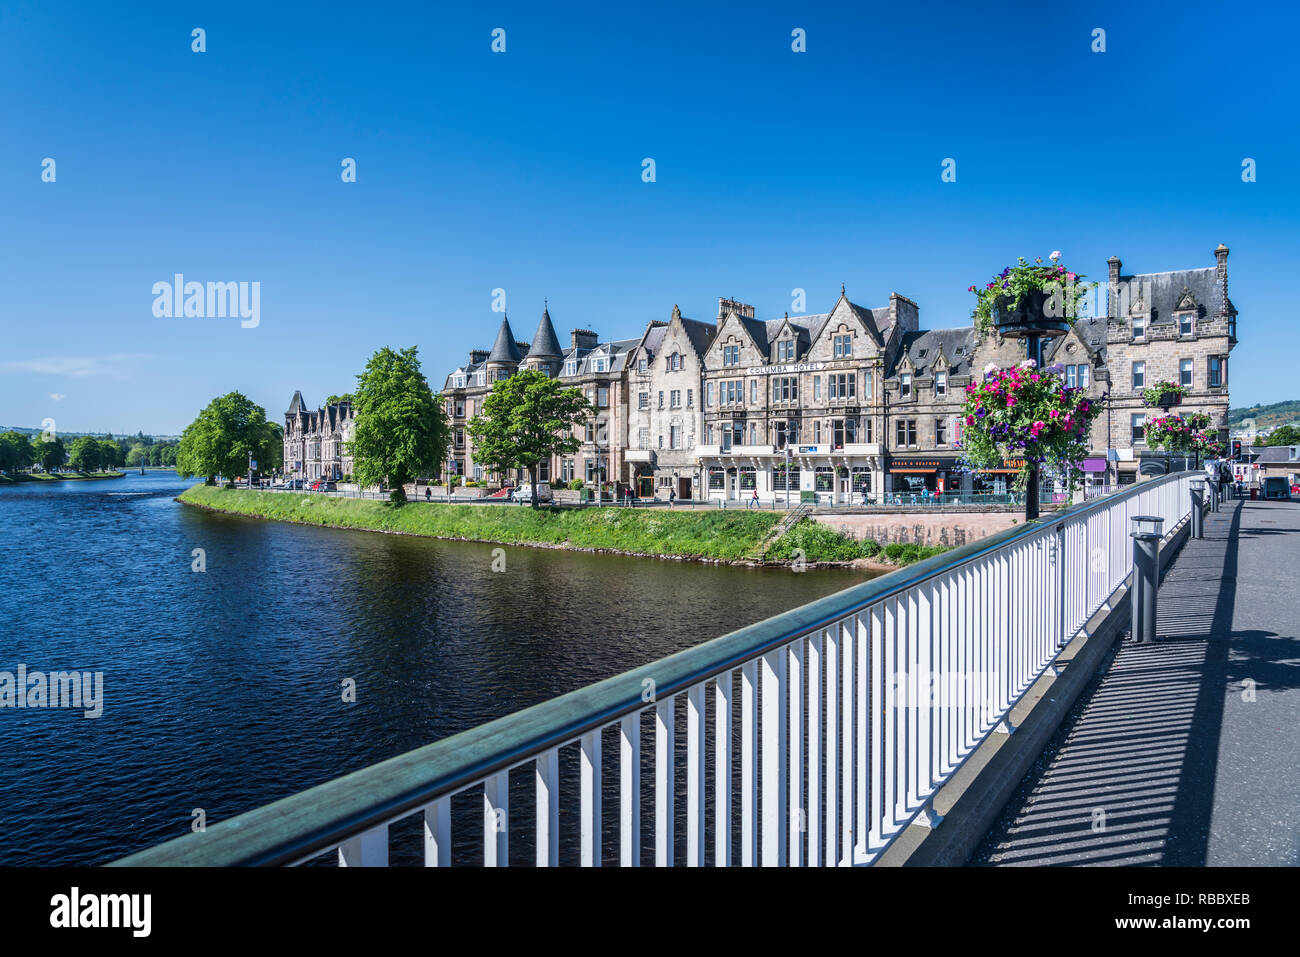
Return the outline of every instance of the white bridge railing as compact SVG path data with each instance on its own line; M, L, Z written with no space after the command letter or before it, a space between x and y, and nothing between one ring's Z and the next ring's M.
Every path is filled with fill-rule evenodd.
M458 823L457 862L503 865L523 852L539 866L570 862L586 865L842 865L871 863L914 819L933 824L932 797L988 735L1000 729L1015 704L1132 570L1131 517L1159 515L1167 533L1190 514L1190 478L1186 472L1143 483L890 574L641 668L476 728L127 858L123 864L295 864L335 852L342 866L388 864L391 832L401 827L417 842L422 821L424 864L445 867L453 862L453 819ZM572 781L561 788L561 763ZM482 809L464 814L466 800Z

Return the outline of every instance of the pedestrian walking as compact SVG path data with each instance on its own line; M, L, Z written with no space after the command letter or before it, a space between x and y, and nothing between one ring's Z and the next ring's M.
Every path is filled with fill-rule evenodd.
M675 490L670 490L669 500L670 508L675 504L676 495Z
M431 502L431 488L426 485L425 496L427 502Z
M759 499L756 487L753 491L753 494L750 500L747 504L747 508L751 506L756 508L759 507Z

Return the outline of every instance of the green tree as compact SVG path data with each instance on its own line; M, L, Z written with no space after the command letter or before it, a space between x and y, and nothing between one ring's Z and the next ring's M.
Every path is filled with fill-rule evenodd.
M47 471L51 471L64 465L67 459L67 453L62 439L56 437L46 441L38 435L33 437L32 444L32 461Z
M125 456L119 443L110 438L100 442L101 457L100 462L101 468L108 470L114 469L124 464Z
M102 450L99 442L91 436L81 436L73 441L69 457L69 463L74 468L82 472L93 472L99 468L102 458Z
M405 502L404 484L421 475L434 474L445 456L450 440L450 430L442 404L434 395L420 369L416 346L396 351L386 347L373 355L360 375L355 395L356 429L349 448L354 460L354 475L361 485L371 485L382 481L392 485L392 501L399 505Z
M491 392L484 401L482 414L471 420L468 427L474 439L474 457L500 471L512 468L527 469L534 489L538 481L538 465L554 456L570 454L578 449L579 443L572 433L576 426L584 422L594 411L579 389L563 387L559 381L537 371L526 370L495 383ZM538 496L533 495L532 507L539 508Z
M132 444L126 454L125 461L126 466L132 468L138 468L142 463L146 455L146 447L140 444Z
M232 392L212 400L183 432L177 453L176 466L182 477L204 476L210 485L218 474L228 478L245 473L250 455L260 461L266 451L268 434L265 410L240 393Z
M1266 446L1287 446L1300 444L1300 429L1292 425L1282 425L1270 431L1266 441Z
M29 467L35 459L35 454L31 444L26 436L21 433L11 430L0 435L0 470L11 472Z
M267 431L265 440L263 458L258 459L259 468L261 472L268 473L280 469L283 464L283 427L275 422L268 422L266 427Z
M330 395L326 400L327 405L345 402L355 404L355 396L351 392L339 395Z

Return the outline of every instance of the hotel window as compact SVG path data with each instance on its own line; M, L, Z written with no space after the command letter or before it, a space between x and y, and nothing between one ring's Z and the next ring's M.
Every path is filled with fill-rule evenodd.
M604 443L608 441L608 423L603 421L597 423L596 428L597 429L596 438L597 443Z
M832 421L832 435L833 447L837 449L843 448L846 443L851 444L857 442L857 419L837 419Z
M900 376L900 398L908 398L911 394L911 375L908 373L902 373Z
M658 449L662 450L664 447L664 436L660 433L657 438Z
M868 370L863 373L863 399L870 400L874 394L873 390L874 384L874 373Z
M741 466L739 473L740 489L743 491L753 491L756 487L756 469L751 466Z
M605 372L608 368L608 358L603 356L594 359L592 365L594 372Z
M1179 336L1188 336L1192 335L1194 330L1193 317L1192 313L1186 313L1179 316Z
M1144 388L1145 372L1145 361L1132 362L1132 387L1134 391Z
M681 390L672 390L670 393L670 408L681 408Z
M800 472L798 467L792 464L788 473L783 467L773 470L772 486L775 491L798 490L800 485Z
M777 342L777 362L790 362L794 360L795 350L795 344L793 340L782 340Z
M821 376L814 376L812 380L813 384L813 396L814 400L821 400Z
M815 468L815 490L819 492L833 492L834 471L832 467L828 466L819 466Z
M538 472L538 478L539 482L550 482L550 461L540 461L537 466Z
M1138 340L1145 338L1145 317L1138 317L1136 316L1132 318L1132 338Z
M670 438L669 447L672 449L678 449L682 448L681 437L681 425L670 425Z
M833 352L833 356L837 359L852 357L852 337L849 335L838 335L834 337Z
M482 482L484 476L484 470L482 465L475 464L473 471L475 480Z
M662 489L671 489L673 484L673 477L670 475L660 475L657 482L657 486Z
M935 425L936 445L945 446L948 444L947 430L947 421L944 419L935 419Z
M1179 385L1185 387L1193 387L1193 359L1181 359L1179 365Z
M590 443L593 441L594 435L594 425L588 422L585 426L585 442Z
M1131 415L1131 440L1135 443L1144 441L1144 414L1140 413L1135 413Z
M917 446L917 435L916 420L912 419L898 419L896 422L896 447L900 447Z
M874 443L874 432L873 419L867 416L863 421L863 437L862 441L866 443Z
M1065 367L1066 377L1066 386L1069 388L1081 388L1086 389L1089 384L1089 366L1086 364L1072 365Z
M565 375L570 376L575 376L578 372L578 360L568 360L565 364Z
M744 445L744 422L733 422L731 428L732 434L735 445Z
M463 448L464 444L464 429L456 429L455 434L455 447L459 448Z
M671 371L680 371L681 367L681 355L677 353L672 353L668 359L668 369Z
M1211 388L1217 388L1223 386L1223 373L1225 366L1225 361L1220 357L1210 357L1208 360L1208 383Z
M852 480L852 489L855 494L864 494L870 492L871 482L871 474L869 470L863 467L854 467L851 472Z
M465 388L466 377L463 375L458 375L453 378L453 388Z
M455 416L459 418L463 418L465 413L465 406L463 401L459 401L455 403Z
M815 420L813 424L813 435L814 443L819 444L821 443L821 420Z
M658 409L664 409L665 393L661 389L658 393Z
M758 380L753 378L750 382L750 403L756 405L758 402Z
M940 371L935 372L935 392L937 396L941 396L946 395L947 387L946 372Z
M711 381L706 384L706 406L711 408L714 404L714 383Z
M638 359L638 373L646 373L648 366L647 359L643 357Z
M753 446L758 444L757 424L752 422L750 424L750 433L749 444Z
M598 389L597 394L598 400L597 405L602 408L608 407L609 401L609 388L603 387Z
M709 445L713 444L714 434L713 425L706 425L704 430L705 440L705 445Z
M687 399L686 404L687 408L693 408L693 389L687 389Z
M710 468L708 477L709 489L713 491L719 491L723 489L724 485L724 471L720 468Z
M496 381L502 381L507 379L511 376L509 370L500 368L496 370L495 377Z
M856 393L856 373L840 373L828 375L829 387L829 398L834 399L838 398L843 399L854 398Z
M1235 316L1230 316L1228 322L1228 336L1234 340L1236 337L1236 320Z
M638 431L638 448L644 450L649 448L649 428L640 428Z
M649 392L639 392L639 401L638 405L640 410L647 410L649 407Z
M773 385L773 402L798 401L798 377L777 377L772 379Z
M724 366L731 366L739 364L739 345L727 345L722 348Z
M481 371L476 374L475 378L477 386L482 386L486 385L486 371Z

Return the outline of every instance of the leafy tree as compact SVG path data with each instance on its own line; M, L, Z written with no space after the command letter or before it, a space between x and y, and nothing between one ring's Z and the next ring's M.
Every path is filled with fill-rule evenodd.
M35 458L34 451L27 437L21 433L11 430L0 435L0 470L11 472L28 467L32 464Z
M1292 425L1282 425L1272 430L1267 437L1266 446L1286 446L1300 444L1300 429Z
M146 456L146 447L141 444L132 444L128 450L125 457L125 466L132 468L138 468L142 463Z
M268 421L263 457L258 459L259 468L260 472L270 472L281 468L283 464L283 427L278 423Z
M32 444L33 452L32 457L34 463L38 464L48 472L63 465L67 459L67 452L61 438L56 438L46 441L38 435L33 438Z
M267 451L268 430L265 410L240 393L232 392L211 401L182 433L175 465L183 478L202 474L210 484L218 474L229 477L241 474L246 470L250 454L260 461Z
M398 351L385 347L372 356L358 380L355 396L356 428L349 448L354 460L354 475L361 485L372 485L382 481L392 485L392 502L399 505L405 502L404 484L421 475L435 474L450 444L450 431L443 405L434 395L420 369L416 346Z
M107 470L116 468L125 463L125 456L120 445L110 438L99 442L101 453L100 462L101 468Z
M102 450L99 442L91 436L81 436L73 441L69 457L69 464L79 471L86 472L96 471L100 466L102 458Z
M327 405L345 402L355 404L355 396L351 392L339 395L330 395L326 400Z
M483 404L483 413L470 421L468 428L475 441L475 459L487 463L500 472L512 468L527 469L532 485L536 488L538 465L554 456L570 454L578 449L579 443L572 433L594 411L579 389L563 387L559 381L537 371L527 370L496 382ZM538 498L534 495L531 503L534 508L539 508Z

